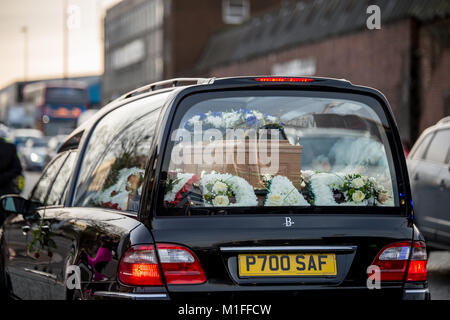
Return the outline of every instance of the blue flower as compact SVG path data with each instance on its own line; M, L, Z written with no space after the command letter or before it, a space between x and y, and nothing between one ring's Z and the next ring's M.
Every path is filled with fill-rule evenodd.
M198 113L198 115L200 118L200 120L202 120L206 118L207 117L205 113Z
M221 116L221 112L213 112L210 114L214 117L220 117Z
M241 108L241 112L245 115L246 114L252 113L252 111L250 109L246 108L242 109Z
M254 116L250 116L245 119L247 120L245 120L247 125L252 126L256 126L258 123L258 119Z

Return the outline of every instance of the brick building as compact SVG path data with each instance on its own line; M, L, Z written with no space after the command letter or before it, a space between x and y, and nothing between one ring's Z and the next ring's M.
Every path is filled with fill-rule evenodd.
M450 115L450 0L304 0L287 2L275 10L253 17L244 24L215 33L208 43L192 74L215 77L258 74L301 75L313 75L348 79L353 83L373 87L383 92L391 103L403 139L414 141L420 132L443 117ZM381 8L381 30L369 30L366 25L367 7L374 4Z
M281 0L129 0L124 0L108 10L104 21L105 39L105 68L103 80L103 101L107 102L128 91L145 84L164 79L185 75L190 71L198 60L207 42L215 32L228 25L238 24L246 20L252 15L280 4Z

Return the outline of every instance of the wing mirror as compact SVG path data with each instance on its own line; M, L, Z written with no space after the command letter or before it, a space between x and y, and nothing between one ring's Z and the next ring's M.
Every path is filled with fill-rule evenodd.
M31 217L37 214L37 209L41 204L23 198L19 195L7 195L0 197L0 212L8 214L21 214L25 217Z

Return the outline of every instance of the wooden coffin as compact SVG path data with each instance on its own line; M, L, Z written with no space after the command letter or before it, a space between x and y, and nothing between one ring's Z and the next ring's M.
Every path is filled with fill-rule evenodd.
M236 140L224 141L223 140L212 142L200 142L192 144L178 145L178 157L183 159L183 163L179 164L171 164L170 170L180 169L187 173L193 173L200 176L203 170L207 173L214 171L218 173L227 173L241 177L248 181L255 189L264 189L262 174L281 175L288 177L298 188L300 178L302 146L296 146L292 145L286 140L281 140L273 145L271 140ZM279 155L277 160L272 154L272 149L276 150L278 144ZM273 159L273 163L268 162Z

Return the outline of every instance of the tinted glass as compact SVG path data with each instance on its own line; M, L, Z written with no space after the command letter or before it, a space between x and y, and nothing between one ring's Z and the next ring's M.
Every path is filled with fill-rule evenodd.
M71 174L76 156L76 152L70 152L69 155L60 170L55 180L49 193L47 201L47 205L62 205L62 197L66 187Z
M148 98L142 99L113 111L103 118L96 127L87 147L83 161L76 194L75 202L77 206L85 206L102 207L128 211L137 211L141 192L145 166L149 157L151 144L161 107L167 99L167 94L159 94Z
M65 159L68 154L61 154L50 163L33 190L30 199L38 202L42 204L45 204L46 197L50 187L52 186L53 181Z
M448 151L450 147L450 130L438 130L435 135L429 147L425 156L425 160L430 161L441 163L445 163L446 158Z
M332 94L304 93L276 91L208 93L187 97L178 109L164 159L162 190L158 206L166 209L162 214L175 215L187 212L184 208L220 207L238 213L233 207L259 207L360 206L398 206L396 178L388 137L391 131L380 105L372 98L355 95Z

